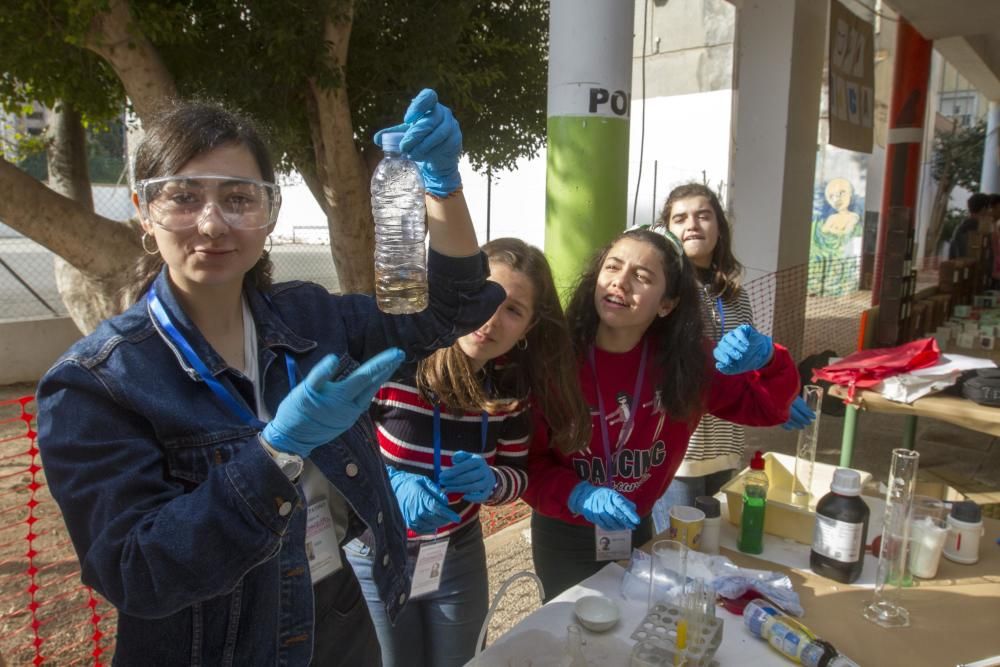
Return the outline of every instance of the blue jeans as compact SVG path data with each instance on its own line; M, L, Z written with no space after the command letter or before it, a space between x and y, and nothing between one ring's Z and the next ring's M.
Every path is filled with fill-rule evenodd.
M451 535L442 569L439 590L406 602L393 625L389 621L371 574L374 558L370 549L361 540L354 540L344 548L362 587L381 647L383 667L460 667L473 658L477 639L488 610L489 598L486 558L481 526L477 521ZM418 544L412 541L408 550L408 565L412 573L418 550Z
M727 469L706 475L695 477L674 477L664 494L655 503L652 512L655 530L657 534L664 532L669 528L669 509L675 505L688 506L694 506L696 497L705 495L714 496L735 474L735 469Z

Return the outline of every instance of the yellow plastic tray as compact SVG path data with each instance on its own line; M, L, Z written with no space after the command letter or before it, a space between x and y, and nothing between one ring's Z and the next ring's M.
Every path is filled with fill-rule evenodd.
M794 503L792 494L794 483L795 457L784 454L769 452L764 454L765 468L769 483L764 529L766 533L791 539L804 544L812 544L815 520L815 505L822 496L829 492L834 472L838 466L815 462L808 506ZM742 511L742 498L745 478L750 468L746 468L720 490L726 495L729 521L737 526L740 522ZM858 470L863 488L872 483L872 474Z

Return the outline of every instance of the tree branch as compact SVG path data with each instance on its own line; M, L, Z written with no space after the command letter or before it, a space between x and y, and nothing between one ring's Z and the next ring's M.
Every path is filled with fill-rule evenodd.
M134 259L138 245L137 237L128 225L119 223L94 213L78 203L54 192L31 176L0 157L0 217L4 223L62 257L79 270L101 277L109 277L124 270ZM101 252L95 252L93 248L100 248Z
M164 100L177 95L176 83L153 45L132 19L128 0L111 0L108 11L97 15L92 21L84 46L107 61L116 72L140 119L146 120Z

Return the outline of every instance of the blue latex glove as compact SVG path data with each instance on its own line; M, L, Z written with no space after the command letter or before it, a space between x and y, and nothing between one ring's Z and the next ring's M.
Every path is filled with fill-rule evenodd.
M411 102L404 116L403 124L381 130L374 136L374 142L381 147L381 135L386 132L406 132L400 144L400 150L419 165L427 192L439 197L446 197L461 186L461 179L458 168L460 155L462 151L462 135L460 127L449 108L438 103L437 93L431 89L423 89Z
M436 529L449 523L458 523L460 516L449 508L447 497L429 477L398 470L390 466L386 466L392 488L407 526L416 532L424 534L433 533Z
M612 489L604 487L597 487L587 482L583 481L576 485L570 495L568 503L569 509L575 514L583 514L586 519L604 530L630 530L635 528L639 525L640 519L636 512L634 503Z
M342 379L335 381L340 359L334 354L329 354L317 363L302 382L296 385L280 404L273 419L265 426L262 436L275 449L307 458L314 448L329 442L351 427L360 416L369 409L372 398L382 384L387 381L406 356L397 348L391 348L373 357Z
M790 408L789 420L781 427L786 430L799 430L803 429L814 421L816 417L815 412L809 408L805 401L800 396L795 399Z
M447 493L454 493L463 494L464 500L474 503L481 503L487 501L492 494L496 481L495 473L482 456L464 451L457 451L452 458L452 466L442 471L440 477L440 486Z
M773 344L771 338L757 331L751 325L743 324L726 334L719 342L713 351L717 369L724 374L733 375L759 369L769 362L773 353Z

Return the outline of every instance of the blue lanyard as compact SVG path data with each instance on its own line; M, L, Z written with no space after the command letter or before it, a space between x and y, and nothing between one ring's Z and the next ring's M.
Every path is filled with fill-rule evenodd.
M612 454L604 404L597 369L594 348L592 344L589 350L589 360L594 379L600 419L600 427L604 450L606 465L608 487L612 485L611 460ZM627 442L630 437L637 410L640 405L640 394L647 360L648 346L644 337L639 367L636 378L634 391L628 419L621 429L615 448L615 453Z
M433 453L434 475L434 482L438 485L442 468L441 457L441 413L440 404L435 402L433 409ZM488 415L486 411L481 411L481 446L480 453L485 453L486 449L488 429ZM487 382L487 392L489 389L489 382Z
M235 415L249 425L260 430L266 425L254 415L244 403L239 401L214 377L183 335L172 322L157 295L155 285L147 292L147 304L157 321L163 328L168 337L178 346L184 357L217 398ZM284 354L290 389L297 384L297 364L287 352Z
M725 317L722 299L721 300L721 296L716 296L716 306L719 318L719 324L720 328L719 339L721 339L726 334L725 327Z

